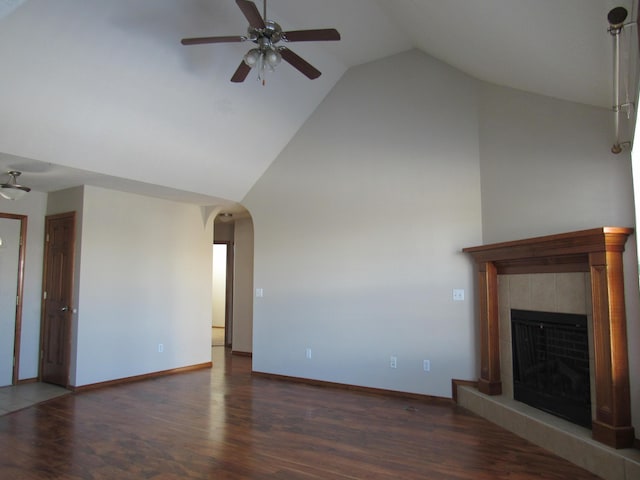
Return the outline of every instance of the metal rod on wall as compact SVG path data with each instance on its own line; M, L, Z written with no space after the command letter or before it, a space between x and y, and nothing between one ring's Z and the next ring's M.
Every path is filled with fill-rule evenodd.
M625 7L616 7L609 11L607 18L610 25L608 31L613 37L613 94L614 129L615 139L612 147L611 152L618 155L622 150L622 145L620 141L620 116L621 110L630 108L631 104L627 103L621 104L620 99L620 36L622 31L625 26L624 22L627 18L628 12Z

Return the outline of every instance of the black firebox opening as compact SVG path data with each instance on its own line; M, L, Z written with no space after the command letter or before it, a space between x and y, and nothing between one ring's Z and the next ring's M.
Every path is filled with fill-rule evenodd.
M517 400L580 425L591 428L590 375L589 368L589 353L586 315L517 310L513 309L511 313L514 389L514 398Z

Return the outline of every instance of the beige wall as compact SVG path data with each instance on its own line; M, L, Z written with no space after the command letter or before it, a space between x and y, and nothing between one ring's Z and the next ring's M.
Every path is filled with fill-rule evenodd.
M257 371L393 390L450 397L452 378L472 378L475 374L475 351L472 265L460 249L481 243L481 212L476 81L416 50L350 69L242 202L252 213L255 231L255 288L263 288L265 297L254 300L253 368ZM467 301L453 302L452 289L465 288ZM431 361L431 372L422 371L425 358ZM397 369L390 368L390 356L397 356ZM306 359L306 348L312 349L312 359Z
M210 341L211 322L212 242L213 235L212 222L204 223L199 206L179 203L94 187L84 186L82 225L82 247L80 260L76 375L74 385L78 386L209 362L211 358ZM163 352L159 352L158 344L163 344Z
M235 243L235 261L234 284L232 345L233 351L248 353L253 351L253 274L254 240L253 224L251 218L236 220L234 233Z

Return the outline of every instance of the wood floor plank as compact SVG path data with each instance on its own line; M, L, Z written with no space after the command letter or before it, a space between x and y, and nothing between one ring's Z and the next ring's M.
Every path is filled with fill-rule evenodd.
M68 395L0 417L0 478L93 480L160 479L224 479L351 480L356 479L521 480L597 480L596 476L445 400L423 401L333 389L256 377L250 375L251 358L231 356L221 347L215 347L214 368Z

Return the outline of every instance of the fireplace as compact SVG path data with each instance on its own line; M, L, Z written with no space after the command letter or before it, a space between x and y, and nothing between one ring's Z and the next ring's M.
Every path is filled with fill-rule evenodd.
M589 346L586 315L545 312L511 309L511 323L513 359L513 397L517 400L582 426L591 428L590 374L589 367Z
M591 431L594 439L614 448L625 448L633 446L635 435L631 420L630 389L622 255L626 241L633 229L620 227L602 227L593 229L467 248L462 250L472 256L476 264L479 320L480 377L477 383L479 392L488 395L500 395L504 386L500 364L501 352L498 291L498 275L580 272L589 273L591 298L590 317L593 330L592 419Z

